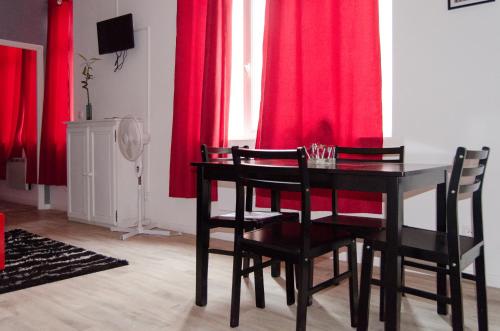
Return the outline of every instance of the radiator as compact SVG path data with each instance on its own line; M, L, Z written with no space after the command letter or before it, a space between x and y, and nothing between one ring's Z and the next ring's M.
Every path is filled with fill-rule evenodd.
M6 170L6 178L8 187L15 189L22 190L29 190L31 185L26 184L26 158L12 158L7 161Z

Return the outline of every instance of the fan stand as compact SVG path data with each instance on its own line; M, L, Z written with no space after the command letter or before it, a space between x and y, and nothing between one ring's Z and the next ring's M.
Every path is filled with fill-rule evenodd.
M124 232L126 233L121 235L121 239L125 240L134 236L142 234L154 235L163 236L176 236L182 234L179 232L174 232L167 230L158 230L154 224L146 225L146 227L143 223L144 219L144 192L142 182L142 156L141 159L136 165L136 169L138 182L137 191L138 189L138 220L136 226L128 227L114 227L110 228L111 231L118 232Z

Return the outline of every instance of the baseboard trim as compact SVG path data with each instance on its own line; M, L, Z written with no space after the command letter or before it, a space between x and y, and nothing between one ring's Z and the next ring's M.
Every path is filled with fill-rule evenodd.
M492 274L487 274L487 286L489 287L500 288L500 275Z
M31 197L27 197L15 196L10 195L6 196L0 195L0 200L2 200L8 202L20 204L24 205L35 206L36 208L37 204L37 201L32 199Z

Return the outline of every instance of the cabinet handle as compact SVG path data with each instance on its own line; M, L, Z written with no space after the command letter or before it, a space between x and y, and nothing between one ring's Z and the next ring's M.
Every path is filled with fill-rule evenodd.
M93 173L91 172L87 174L87 176L92 177L93 175Z

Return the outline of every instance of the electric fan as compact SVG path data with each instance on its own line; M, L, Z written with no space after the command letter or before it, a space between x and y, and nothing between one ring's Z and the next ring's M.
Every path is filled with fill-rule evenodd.
M172 235L171 231L153 229L156 227L152 224L144 225L145 217L144 209L145 201L144 191L142 182L143 168L142 156L144 151L144 146L149 143L150 139L149 135L145 134L142 129L142 125L140 121L134 117L130 116L126 116L121 120L118 128L117 137L119 148L125 159L135 163L135 171L137 178L137 223L132 227L115 227L111 228L112 231L127 232L121 236L122 241L139 234L163 235L168 236Z

